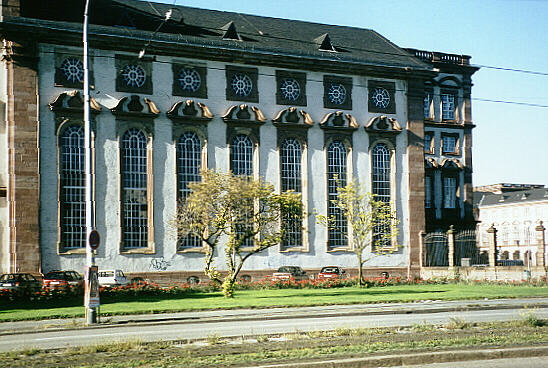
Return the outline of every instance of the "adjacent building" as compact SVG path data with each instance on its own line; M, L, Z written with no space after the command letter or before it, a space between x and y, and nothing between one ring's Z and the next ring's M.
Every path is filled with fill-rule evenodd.
M286 223L290 234L283 243L248 260L245 272L259 274L284 265L298 265L311 270L328 264L354 268L348 224L332 204L336 181L358 180L370 191L391 204L400 221L398 238L386 247L397 249L392 254L369 261L368 269L418 274L420 231L446 230L450 225L465 228L473 227L472 204L472 157L471 76L478 68L471 66L469 56L400 48L373 30L335 26L131 0L92 0L89 29L91 98L96 224L102 240L96 259L100 268L119 268L129 272L174 272L183 276L200 275L203 268L203 247L192 238L179 239L170 224L176 213L178 203L188 192L188 183L200 179L200 169L206 168L262 177L281 191L291 189L301 193L306 211L339 216L336 228L329 230L317 224L313 215L307 217L301 227ZM83 269L85 264L82 16L84 1L64 0L2 0L0 31L3 42L0 87L0 271L45 272L54 269Z

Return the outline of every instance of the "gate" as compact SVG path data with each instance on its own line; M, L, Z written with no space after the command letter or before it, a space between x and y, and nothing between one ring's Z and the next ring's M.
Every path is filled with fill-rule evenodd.
M425 261L425 266L429 267L448 266L448 235L443 232L435 232L426 234L424 238L424 242L426 250Z

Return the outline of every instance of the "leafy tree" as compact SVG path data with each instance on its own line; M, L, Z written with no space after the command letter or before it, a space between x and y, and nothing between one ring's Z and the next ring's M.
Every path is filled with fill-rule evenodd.
M302 205L300 195L292 192L276 194L272 185L248 176L236 176L230 173L222 173L206 170L201 173L202 181L189 184L191 191L180 205L175 223L179 236L197 236L205 245L205 274L222 287L225 297L232 297L237 277L245 261L250 257L281 242L283 235L281 224L282 216L301 219ZM221 273L216 268L214 255L223 249L226 262L226 272Z
M351 229L346 235L351 245L351 251L356 254L358 263L358 277L360 286L364 286L363 273L363 264L375 257L392 253L397 250L397 246L392 245L392 240L397 237L398 230L397 226L398 222L390 204L381 200L377 200L375 195L365 191L357 182L353 181L344 186L337 185L337 197L331 202L340 209L342 215L346 217ZM317 222L329 228L335 228L335 219L316 213ZM370 250L367 254L366 249Z

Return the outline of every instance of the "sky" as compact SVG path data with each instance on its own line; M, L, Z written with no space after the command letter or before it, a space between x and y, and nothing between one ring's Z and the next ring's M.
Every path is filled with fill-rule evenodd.
M548 0L385 0L381 1L361 0L330 1L324 0L240 0L236 1L218 0L154 0L157 2L272 17L307 21L320 23L373 29L399 46L449 53L470 55L472 64L497 68L514 69L536 73L512 71L483 67L473 75L472 104L472 119L476 127L473 131L473 182L474 186L498 183L548 184ZM481 100L505 101L514 103L490 102Z

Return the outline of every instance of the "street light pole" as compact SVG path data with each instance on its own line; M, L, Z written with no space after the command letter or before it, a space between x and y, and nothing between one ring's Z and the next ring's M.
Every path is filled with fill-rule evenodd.
M93 181L92 175L93 171L92 150L92 136L90 118L89 74L88 57L88 10L90 0L86 0L84 12L83 33L83 57L84 79L83 83L84 95L84 130L85 168L85 210L86 216L85 221L86 229L85 233L86 255L86 293L85 297L86 317L86 324L93 324L97 323L97 310L96 306L90 303L91 269L95 265L94 252L89 241L91 232L95 229L95 220L93 198Z

